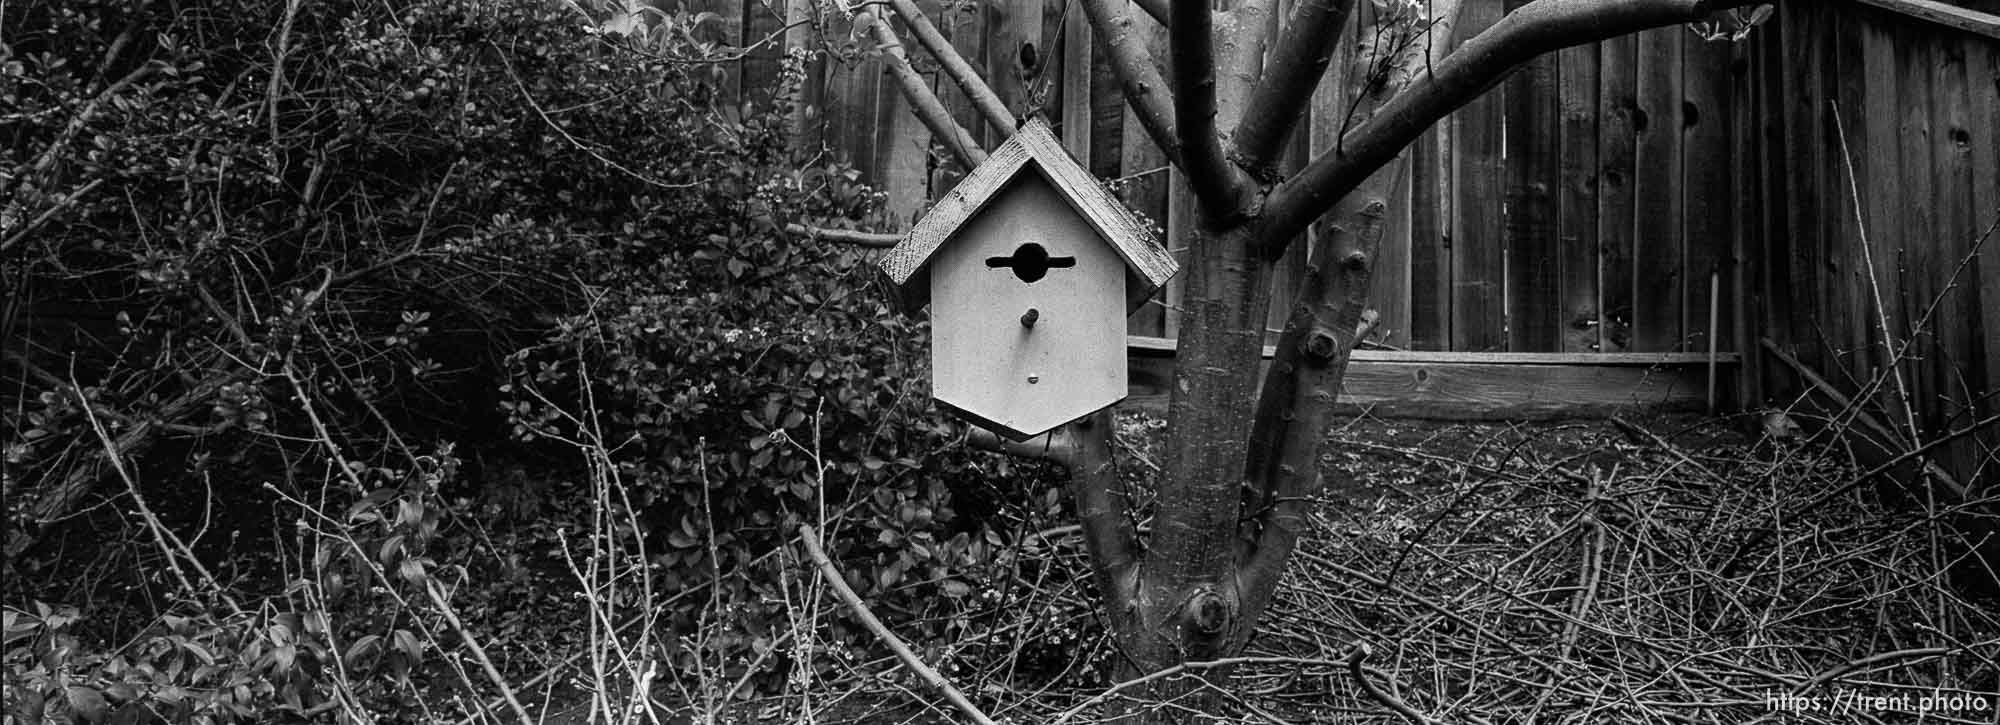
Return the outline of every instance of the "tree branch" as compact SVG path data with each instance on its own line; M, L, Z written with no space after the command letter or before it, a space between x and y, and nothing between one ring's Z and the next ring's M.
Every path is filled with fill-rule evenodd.
M1418 70L1414 82L1391 99L1368 121L1349 131L1338 145L1311 161L1303 171L1272 189L1263 213L1273 239L1284 240L1294 236L1390 160L1438 120L1490 88L1522 64L1543 53L1649 29L1697 20L1716 10L1752 4L1758 0L1540 0L1516 10L1465 43L1435 66Z
M785 232L793 235L840 244L870 248L891 248L902 241L902 235L860 231L856 230L819 228L796 223L790 223L785 226Z
M1217 106L1216 61L1214 53L1213 15L1207 2L1177 2L1172 5L1170 36L1175 120L1181 149L1180 164L1190 188L1201 206L1209 210L1211 219L1222 220L1241 212L1251 187L1246 176L1225 158L1216 124Z
M1343 29L1351 13L1354 0L1301 0L1289 16L1264 73L1257 83L1233 136L1233 149L1238 162L1256 173L1269 171L1285 142L1296 125L1330 64Z
M1261 527L1242 579L1246 602L1262 602L1273 591L1296 541L1305 528L1310 496L1320 485L1319 462L1341 383L1353 350L1365 328L1362 324L1391 190L1397 187L1400 175L1385 171L1344 199L1332 223L1310 254L1306 275L1267 374L1254 418L1248 479L1265 493L1256 517Z
M985 151L967 130L958 124L944 104L921 75L910 64L902 42L891 25L889 18L882 18L871 25L879 46L883 51L899 89L916 117L938 138L942 139L955 157L969 168L977 166L986 159Z
M1125 5L1113 10L1113 0L1078 0L1093 28L1097 30L1093 35L1103 43L1127 103L1146 132L1172 164L1180 164L1181 148L1175 125L1172 95L1154 60L1146 49L1136 21Z
M993 725L994 721L967 699L964 694L920 658L873 614L845 580L844 576L830 560L819 541L819 534L810 525L800 525L799 530L801 540L810 558L824 578L865 627L890 649L907 667L974 723Z
M991 87L957 51L916 4L914 0L891 0L892 7L908 24L918 43L935 57L947 75L965 94L988 125L1002 136L1011 136L1017 129L1017 119Z

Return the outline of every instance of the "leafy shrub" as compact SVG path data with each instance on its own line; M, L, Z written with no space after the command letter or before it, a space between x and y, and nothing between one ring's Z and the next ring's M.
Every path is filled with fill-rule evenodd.
M996 522L1024 523L1058 504L1029 472L974 454L925 405L922 322L891 311L861 256L782 233L788 223L850 228L880 223L879 198L836 162L801 162L785 139L805 58L792 56L769 104L717 109L713 76L684 32L625 35L580 21L574 5L527 0L129 3L124 0L1 3L0 154L0 272L10 293L5 374L8 691L91 710L99 692L108 718L132 702L179 722L249 720L326 708L337 688L366 710L409 711L437 648L458 646L425 597L435 582L516 652L578 620L546 590L566 579L563 530L592 515L575 495L590 474L553 438L591 434L628 488L662 590L713 584L734 613L724 634L676 657L733 656L737 675L770 650L781 614L753 563L785 542L798 522L830 516L833 552L906 635L936 650L995 613L994 586L1022 565ZM175 556L227 566L228 594L257 605L230 612L213 591L191 598L158 572ZM156 551L126 497L144 490L163 529L188 535L186 551ZM100 582L72 571L116 571L122 595L73 613L40 602L80 602ZM866 644L856 627L821 657ZM669 623L687 634L700 617L682 610ZM130 482L106 462L106 448L129 463ZM513 673L546 661L501 662Z

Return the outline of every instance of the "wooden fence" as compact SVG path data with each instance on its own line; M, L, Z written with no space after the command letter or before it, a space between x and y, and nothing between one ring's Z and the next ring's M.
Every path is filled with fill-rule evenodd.
M1591 353L1732 351L1746 356L1741 403L1783 402L1798 380L1759 352L1766 337L1856 392L1886 366L1881 342L1908 340L1897 401L1914 408L1914 425L1933 432L1992 408L2000 370L2000 264L1969 260L1976 234L1995 218L2000 146L1999 55L1990 22L2000 0L1793 0L1743 42L1711 42L1680 26L1567 50L1542 58L1432 130L1413 148L1394 203L1377 282L1381 342L1397 349L1458 353ZM1110 71L1072 0L925 0L919 4L1018 114L1043 114L1091 171L1114 182L1127 202L1171 231L1186 222L1186 191L1122 104ZM834 51L809 67L802 141L827 145L886 193L896 222L906 224L963 173L938 152L872 54L873 39L837 21L814 28L805 0L689 0L687 9L721 15L701 31L730 46L777 36L728 72L748 98L770 87L785 48L824 42ZM1348 106L1344 89L1323 83L1291 152L1295 164L1330 143ZM1131 321L1135 335L1172 338L1174 289ZM1468 0L1460 36L1475 32L1526 0ZM963 96L935 70L927 73L963 125L989 138Z
M1777 26L1749 46L1748 120L1757 125L1741 140L1735 177L1744 191L1741 239L1749 262L1739 317L1749 328L1739 345L1768 337L1772 349L1749 348L1753 394L1786 403L1810 389L1775 352L1792 353L1847 396L1863 400L1899 438L1914 429L1931 438L2000 411L2000 239L1990 235L2000 219L2000 16L2000 2L1923 3L1871 0L1864 2L1785 3ZM1958 476L1999 476L2000 429L1949 446L1944 457Z

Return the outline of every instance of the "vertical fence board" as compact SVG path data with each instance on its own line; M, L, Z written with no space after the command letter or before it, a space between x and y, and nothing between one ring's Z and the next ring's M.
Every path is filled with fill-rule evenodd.
M977 66L985 56L986 16L977 3L949 0L942 4L935 23L959 55L969 63ZM938 73L936 84L943 102L960 124L987 149L995 148L998 143L966 94L943 73ZM953 185L967 171L954 164L947 177Z
M898 230L910 228L930 197L928 165L932 134L913 113L907 100L893 78L878 78L875 103L875 154L871 182L886 195L887 214ZM907 30L899 30L899 37L911 37Z
M1503 350L1506 344L1504 280L1503 160L1505 88L1493 88L1451 116L1456 147L1453 156L1456 203L1452 239L1452 349L1471 352ZM1501 18L1500 2L1473 0L1462 11L1460 37L1472 37Z
M1707 42L1692 32L1679 33L1683 47L1683 74L1684 98L1682 123L1683 151L1682 188L1686 190L1681 224L1685 246L1681 329L1691 351L1707 351L1712 341L1719 350L1733 347L1718 309L1715 328L1711 329L1711 285L1718 287L1727 279L1728 229L1736 206L1730 185L1728 82L1729 56L1727 47Z
M1969 117L1971 89L1967 77L1967 45L1942 39L1934 45L1937 55L1932 66L1931 114L1933 125L1932 144L1940 257L1933 271L1938 298L1935 323L1937 350L1929 364L1940 387L1932 391L1938 409L1934 425L1939 432L1974 418L1968 393L1980 382L1969 378L1978 375L1979 356L1968 355L1976 338L1977 313L1969 280L1956 271L1971 252L1975 230ZM1952 445L1945 453L1951 470L1969 471L1973 462L1971 441Z
M1869 106L1865 93L1864 51L1850 13L1824 7L1817 9L1821 29L1832 38L1831 59L1820 73L1828 98L1818 103L1821 127L1815 140L1822 149L1817 177L1828 237L1826 258L1831 310L1826 326L1832 349L1843 358L1835 365L1827 365L1829 373L1844 370L1855 380L1867 376L1868 300L1863 262L1859 254L1865 216L1858 212L1858 201L1848 175L1848 166L1866 158L1867 135L1860 124Z
M1031 97L1041 66L1040 57L1045 49L1042 30L1042 0L989 0L983 4L986 14L987 38L982 66L983 74L1007 108L1019 119L1031 108ZM1004 140L1005 134L993 138L995 145Z
M1749 43L1730 43L1730 134L1731 182L1742 208L1731 218L1730 249L1731 274L1726 298L1735 338L1735 346L1743 357L1736 371L1737 401L1748 408L1765 404L1762 380L1762 347L1755 344L1752 332L1760 318L1761 302L1754 281L1762 276L1760 212L1764 190L1759 173L1762 155L1755 122L1759 111L1761 68L1752 49L1770 31L1754 32Z
M1984 235L2000 221L2000 42L1968 37L1967 63L1972 89L1971 133L1975 228ZM1975 339L1984 341L1968 350L1967 358L1981 360L1975 368L1981 375L1972 388L1977 396L1976 412L1982 416L2000 412L2000 234L1985 236L1976 268L1973 301L1976 319ZM2000 429L1990 429L1975 439L1975 453L1986 457L1983 474L1989 477L1997 475L1992 457L2000 457Z
M1869 302L1864 308L1870 318L1867 354L1870 375L1895 373L1886 367L1885 334L1893 334L1900 309L1894 238L1904 226L1902 203L1891 181L1891 188L1873 188L1866 196L1865 232L1868 239L1859 252L1865 253L1863 273ZM1859 180L1897 179L1900 170L1899 125L1893 99L1898 98L1896 38L1891 28L1880 21L1880 14L1869 13L1862 29L1865 56L1866 94L1871 104L1861 126L1867 140L1865 163L1858 163L1855 175ZM1900 410L1900 405L1892 402L1891 407Z
M1896 35L1900 99L1894 108L1900 115L1901 156L1899 193L1905 222L1891 236L1892 248L1899 253L1895 272L1901 276L1901 294L1889 304L1901 304L1904 325L1898 325L1898 345L1909 345L1901 367L1905 375L1904 403L1913 408L1914 423L1921 428L1932 427L1927 391L1938 391L1938 382L1926 361L1936 355L1933 320L1923 318L1937 291L1931 277L1939 261L1938 246L1945 241L1939 235L1931 151L1933 128L1930 105L1934 31L1906 24Z
M1597 210L1599 250L1599 320L1601 350L1621 352L1631 347L1630 330L1633 318L1633 237L1636 226L1634 186L1638 103L1635 96L1638 67L1638 40L1628 35L1600 43L1598 181Z
M1637 351L1666 351L1678 349L1680 341L1681 271L1682 238L1680 224L1684 189L1681 185L1681 47L1678 35L1687 31L1677 26L1639 34L1640 59L1636 96L1639 106L1634 125L1637 136L1633 190L1635 209L1632 337Z
M1420 350L1445 350L1449 344L1449 254L1446 248L1444 214L1440 201L1448 175L1441 173L1440 141L1438 130L1434 128L1420 137L1412 151L1411 172L1412 234L1410 260L1411 297L1408 347Z
M821 149L826 142L825 131L827 83L831 64L825 53L811 52L807 57L797 100L791 119L791 133L792 151L802 157L807 157ZM813 15L812 0L785 0L784 10L786 22L785 41L787 47L815 49L819 47L820 36L811 21Z
M1559 169L1560 112L1558 55L1542 55L1509 78L1505 85L1505 235L1508 348L1515 351L1548 351L1561 349L1564 309L1559 292L1558 214L1555 195L1560 186ZM1519 0L1509 0L1509 7L1519 6Z
M786 3L779 1L747 0L741 4L744 45L751 46L743 62L742 85L744 93L738 104L760 104L772 102L778 87L784 59L789 46L785 24Z
M1560 302L1560 350L1567 352L1591 352L1599 349L1597 217L1599 50L1596 44L1566 49L1560 53L1558 101L1560 120L1555 131L1558 137L1559 156L1555 261L1557 265Z
M1067 13L1062 22L1060 85L1061 122L1060 129L1065 148L1087 169L1098 169L1093 155L1094 117L1092 104L1093 96L1100 90L1093 86L1092 47L1094 33L1083 16L1081 4L1067 3ZM1114 94L1116 89L1103 89Z

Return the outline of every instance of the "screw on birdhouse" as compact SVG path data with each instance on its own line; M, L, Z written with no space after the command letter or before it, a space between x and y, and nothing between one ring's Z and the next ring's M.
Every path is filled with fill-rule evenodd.
M1029 384L1034 384L1038 383L1040 378L1039 375L1032 374L1026 377Z
M1033 328L1039 318L1039 310L1035 308L1030 308L1021 316L1020 321L1021 325L1025 328Z

